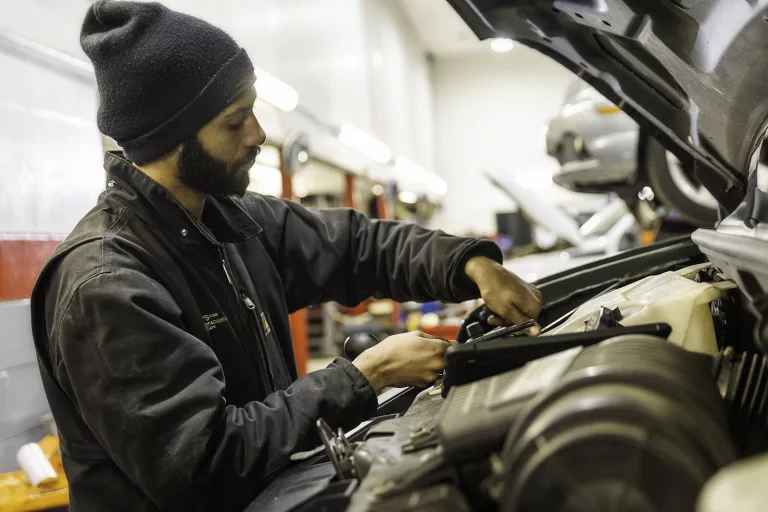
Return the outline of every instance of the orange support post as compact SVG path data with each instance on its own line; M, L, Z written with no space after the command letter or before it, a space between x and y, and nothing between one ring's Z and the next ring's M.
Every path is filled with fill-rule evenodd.
M301 310L290 315L291 334L298 375L301 377L307 373L307 364L309 356L308 331L307 324L307 310ZM282 181L282 197L285 199L293 199L292 177L281 167Z
M345 206L353 209L357 209L355 198L355 175L346 172L345 177Z

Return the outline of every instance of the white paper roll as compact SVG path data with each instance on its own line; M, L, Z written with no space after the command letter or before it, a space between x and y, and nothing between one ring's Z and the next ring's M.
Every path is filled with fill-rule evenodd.
M28 479L33 486L38 486L57 480L57 474L40 447L37 443L30 443L21 447L16 456L17 463Z

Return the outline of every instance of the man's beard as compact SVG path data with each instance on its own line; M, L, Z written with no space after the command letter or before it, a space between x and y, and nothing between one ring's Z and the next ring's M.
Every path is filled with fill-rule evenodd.
M250 181L249 171L254 159L260 152L259 147L246 157L230 165L217 159L207 151L196 136L183 143L179 161L178 178L185 185L190 188L204 193L208 195L221 196L235 195L240 197L244 196Z

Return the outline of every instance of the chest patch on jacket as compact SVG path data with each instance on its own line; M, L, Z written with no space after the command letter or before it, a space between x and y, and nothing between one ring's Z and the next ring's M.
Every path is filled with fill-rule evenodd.
M217 325L229 321L226 317L217 313L211 313L213 314L204 315L202 317L206 327L207 331L211 331L216 329Z
M265 314L262 312L260 315L263 329L265 334L266 335L270 334L271 330L271 329L267 321Z

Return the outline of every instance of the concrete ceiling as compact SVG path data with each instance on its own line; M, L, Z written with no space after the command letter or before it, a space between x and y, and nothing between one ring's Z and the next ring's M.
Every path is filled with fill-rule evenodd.
M400 5L412 22L424 45L426 50L439 57L477 53L483 53L491 51L488 42L481 42L453 9L446 0L399 0Z

